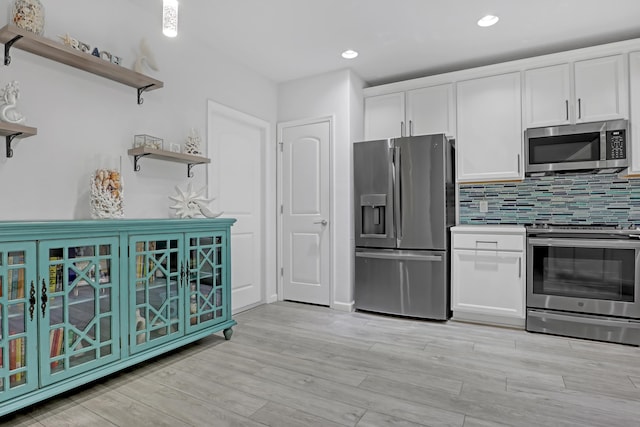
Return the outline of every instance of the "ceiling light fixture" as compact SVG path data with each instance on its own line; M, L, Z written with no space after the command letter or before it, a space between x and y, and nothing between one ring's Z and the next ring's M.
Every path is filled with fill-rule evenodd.
M350 49L348 50L344 50L346 51L342 52L341 56L346 59L353 59L357 57L358 56L358 52Z
M178 0L163 0L162 29L163 34L168 37L176 37L178 28Z
M495 24L499 21L499 17L492 15L487 15L478 20L477 25L483 27L487 27L491 26Z

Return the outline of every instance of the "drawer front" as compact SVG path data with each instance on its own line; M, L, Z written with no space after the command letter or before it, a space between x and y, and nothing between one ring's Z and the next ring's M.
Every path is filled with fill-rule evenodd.
M525 245L525 236L520 234L481 234L453 233L453 248L458 249L490 250L515 251L524 251Z

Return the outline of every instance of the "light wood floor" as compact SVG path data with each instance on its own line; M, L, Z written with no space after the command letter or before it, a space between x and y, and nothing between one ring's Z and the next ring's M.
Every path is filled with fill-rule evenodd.
M239 324L230 342L218 335L81 389L1 420L10 426L329 426L454 426L475 427L498 426L640 426L640 348L533 334L517 330L453 322L446 323L411 320L361 313L344 313L320 307L290 303L264 305L235 316Z

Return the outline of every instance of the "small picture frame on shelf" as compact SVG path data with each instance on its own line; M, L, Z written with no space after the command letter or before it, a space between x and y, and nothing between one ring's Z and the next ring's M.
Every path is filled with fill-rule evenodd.
M139 135L134 135L134 148L142 147L160 150L164 149L163 148L163 139L149 135L143 134Z
M175 153L181 153L181 145L178 143L170 143L169 146L169 151Z

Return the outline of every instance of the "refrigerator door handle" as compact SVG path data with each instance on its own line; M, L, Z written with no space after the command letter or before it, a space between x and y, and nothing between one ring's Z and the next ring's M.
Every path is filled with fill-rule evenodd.
M396 236L398 240L402 239L402 186L401 175L402 177L401 166L401 151L400 147L395 147L394 166L394 210L395 224Z
M363 258L384 259L406 260L427 261L435 261L439 262L443 261L443 255L430 255L408 254L383 253L373 252L356 252L354 256Z

